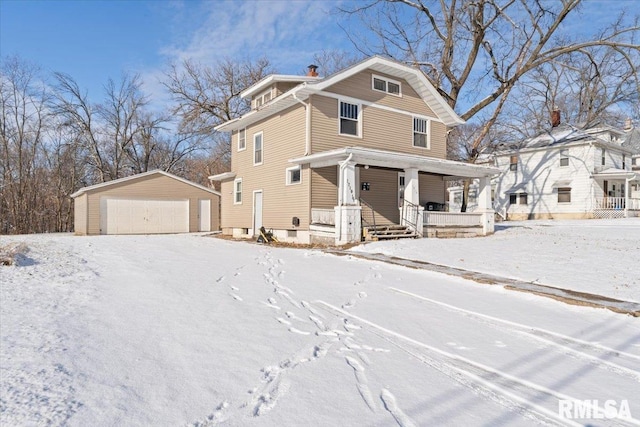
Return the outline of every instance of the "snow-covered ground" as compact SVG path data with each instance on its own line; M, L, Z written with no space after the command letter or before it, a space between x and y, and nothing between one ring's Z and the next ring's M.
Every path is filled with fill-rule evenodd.
M466 239L428 239L378 242L354 247L354 251L379 253L455 267L584 292L630 301L640 302L640 217L614 220L538 221L504 222L496 224L496 233L489 237Z
M571 306L549 299L439 274L310 250L276 248L194 235L77 237L69 235L0 236L0 245L22 241L30 248L17 266L0 267L0 426L62 425L77 426L328 426L517 425L589 423L594 425L637 424L640 417L640 320L601 309ZM608 401L626 418L626 404L632 420L591 419L567 420L558 406L567 399ZM532 251L550 251L560 244L563 258L539 269L567 266L576 241L560 238L569 232L563 229L545 245L534 239ZM421 242L423 253L434 244L459 244L455 241L424 240L396 244L389 250L397 255ZM494 239L506 239L513 231L506 230L489 239L468 239L463 242L494 248ZM525 224L516 231L526 238L537 234ZM471 265L471 253L456 255L457 262ZM597 269L584 268L572 273L586 278ZM606 232L591 226L594 235L605 238ZM498 263L494 273L509 273ZM637 265L623 250L618 255ZM618 236L625 243L631 232Z

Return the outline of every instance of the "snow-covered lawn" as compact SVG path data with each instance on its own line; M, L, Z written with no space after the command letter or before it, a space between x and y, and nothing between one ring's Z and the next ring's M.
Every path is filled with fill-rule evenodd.
M455 267L579 291L630 301L640 302L640 217L614 220L534 221L497 223L495 235L483 238L461 239L428 239L378 242L354 247L354 251L379 253Z
M0 425L141 426L325 426L520 425L565 423L558 410L561 399L612 401L622 410L627 402L634 424L640 417L640 320L605 310L572 306L548 299L439 274L309 250L276 248L194 235L77 237L70 235L1 236L0 245L23 241L29 249L18 266L0 267ZM565 246L565 260L572 245L560 237L535 251L550 251L555 244ZM471 244L484 241L488 252L502 232L490 239L466 239ZM614 420L576 420L604 426ZM467 253L456 257L468 264L473 258ZM578 271L583 278L593 273L591 268ZM425 250L435 241L422 240ZM402 250L401 245L392 247L396 255ZM521 227L524 237L533 232Z

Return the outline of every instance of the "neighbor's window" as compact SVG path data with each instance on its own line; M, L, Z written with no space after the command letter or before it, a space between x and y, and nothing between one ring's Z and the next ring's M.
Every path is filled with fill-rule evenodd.
M509 203L512 205L518 204L523 205L528 205L528 193L510 193L509 196Z
M343 101L339 101L339 110L340 118L339 129L339 133L343 135L348 135L359 136L359 104L351 104Z
M637 164L637 158L633 157L635 158L632 158L632 164L631 162L632 166L638 165Z
M287 168L286 171L286 184L289 185L297 184L301 183L301 170L300 166L294 166L296 167Z
M626 155L623 154L622 157L622 168L623 170L626 169Z
M564 149L560 151L560 166L563 167L568 166L569 164L568 150Z
M263 163L263 134L264 133L260 132L254 135L254 165L259 165Z
M603 167L606 163L606 151L603 147L601 150L601 165L603 165Z
M418 147L429 148L428 133L429 128L429 124L428 120L420 118L414 117L413 120L413 146Z
M512 204L517 204L517 193L510 193L509 196L509 203Z
M238 151L241 151L246 149L246 129L240 129L238 132Z
M512 155L514 156L510 156L510 169L511 171L515 171L517 170L518 156L516 155Z
M234 204L241 204L242 202L242 178L234 180Z
M559 188L558 189L558 203L570 203L571 201L571 188L569 187L561 187Z
M373 75L372 78L372 86L374 90L385 92L393 95L400 96L401 94L401 86L400 82L379 76Z
M519 198L519 204L522 205L527 205L528 203L528 194L526 193L520 193L518 194Z

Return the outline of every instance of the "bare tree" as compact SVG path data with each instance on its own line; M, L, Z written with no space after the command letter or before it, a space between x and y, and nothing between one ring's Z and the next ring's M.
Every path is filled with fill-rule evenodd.
M468 144L469 162L475 162L512 93L526 76L548 63L561 60L571 54L589 56L589 50L595 47L610 48L613 56L628 68L633 68L637 64L638 44L635 39L639 30L638 19L626 26L624 12L605 29L573 40L562 33L561 28L564 23L579 18L580 0L566 0L551 2L528 0L465 0L455 1L419 0L373 0L342 11L351 17L359 17L375 36L351 34L357 49L366 54L382 53L420 68L450 106L456 110L464 120L474 119L480 126Z
M2 233L24 233L36 231L33 225L39 222L38 217L42 215L40 194L39 190L46 181L46 177L42 175L41 170L44 148L44 137L48 122L47 102L49 95L37 67L16 57L5 58L0 67L0 214L1 221L0 228Z
M180 131L187 133L193 133L210 140L211 150L208 158L205 162L219 169L212 173L227 171L230 167L230 138L228 134L217 133L214 129L217 125L240 116L249 110L249 103L240 97L240 93L273 71L268 60L262 58L255 61L237 61L226 59L213 66L206 66L187 60L180 64L172 64L166 76L165 86L171 94L175 102L173 113L181 118Z
M323 50L313 55L313 63L318 66L320 74L325 77L344 69L364 59L364 55L333 49L335 50Z

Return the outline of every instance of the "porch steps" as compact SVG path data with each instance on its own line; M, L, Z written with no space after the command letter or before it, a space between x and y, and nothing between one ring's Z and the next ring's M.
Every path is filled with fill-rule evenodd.
M381 225L371 226L365 227L366 231L366 240L384 240L406 238L415 238L419 236L416 233L409 229L405 226L392 224L393 225Z

